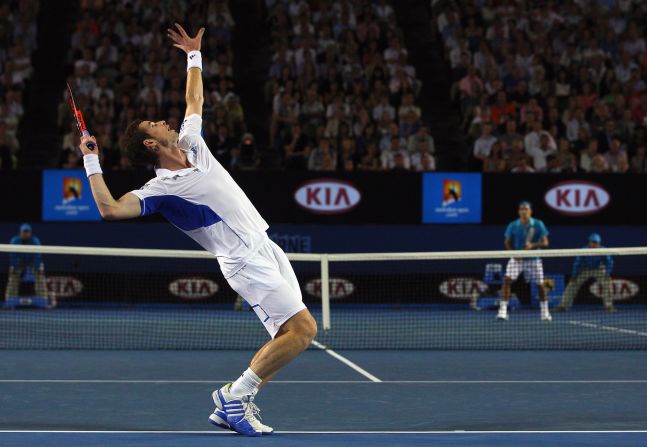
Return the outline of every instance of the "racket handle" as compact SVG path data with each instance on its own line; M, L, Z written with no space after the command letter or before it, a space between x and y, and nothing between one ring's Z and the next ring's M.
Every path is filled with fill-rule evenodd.
M93 142L87 142L86 145L90 150L94 150L96 146L95 145ZM88 131L84 129L82 132L83 136L91 136L89 132L90 131Z

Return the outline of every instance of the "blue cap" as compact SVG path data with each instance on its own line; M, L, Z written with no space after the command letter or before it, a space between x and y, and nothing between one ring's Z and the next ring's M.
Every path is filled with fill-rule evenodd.
M27 223L25 223L20 226L20 232L31 232L32 230L32 226Z
M601 243L601 236L597 233L593 233L588 237L589 242L600 243Z
M528 201L521 201L519 204L519 208L526 207L532 209L532 206L530 202Z

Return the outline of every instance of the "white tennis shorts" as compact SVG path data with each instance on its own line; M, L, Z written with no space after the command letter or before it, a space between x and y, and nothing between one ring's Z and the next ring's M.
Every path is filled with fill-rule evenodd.
M289 319L297 313L306 308L303 302L300 288L297 278L285 253L269 238L256 254L233 276L227 279L231 288L244 298L257 315L273 339L281 326Z
M541 259L519 259L513 258L508 261L506 269L505 276L511 278L513 281L517 279L522 272L527 283L528 282L538 284L543 284L544 278L543 265Z

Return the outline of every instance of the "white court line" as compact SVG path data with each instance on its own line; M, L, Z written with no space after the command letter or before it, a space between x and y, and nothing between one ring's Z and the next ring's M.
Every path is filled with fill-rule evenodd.
M370 382L363 380L276 380L270 383L275 384L371 384L375 383L388 384L502 384L647 384L647 379L611 380L449 380L378 380ZM230 382L232 379L212 380L150 380L82 379L77 380L73 379L0 379L0 384L22 383L83 384L212 384Z
M444 431L426 431L421 431L277 431L276 434L348 434L352 435L371 434L383 434L387 435L392 434L400 435L415 434L457 434L461 435L468 434L608 434L647 433L647 430L515 430L505 431L501 430L483 431L462 430ZM238 436L236 433L220 431L202 431L164 430L150 431L146 430L136 431L112 430L0 430L0 433L14 433L23 434L36 433L59 434L205 434L231 436Z
M334 358L345 364L360 374L364 376L373 382L383 382L381 380L358 365L347 358L339 354L335 351L315 340L310 343L315 347L324 351Z
M647 337L647 332L643 332L634 330L620 328L612 326L593 324L595 323L588 323L572 320L567 321L571 324L589 328L599 329L609 331L628 334L642 336Z

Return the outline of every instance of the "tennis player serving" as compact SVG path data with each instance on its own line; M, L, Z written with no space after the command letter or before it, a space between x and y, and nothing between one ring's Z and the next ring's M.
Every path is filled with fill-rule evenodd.
M508 306L511 290L511 283L523 273L524 279L528 282L536 284L540 300L541 320L552 321L548 306L546 291L544 284L544 275L542 262L540 258L513 258L508 261L501 293L501 297L497 319L502 320L509 320ZM531 203L524 201L519 204L518 210L519 218L508 225L504 235L504 245L506 250L528 250L546 248L550 244L547 237L549 233L541 220L532 218Z
M108 220L128 219L159 212L171 223L184 232L217 258L221 269L230 286L248 302L272 337L253 357L249 366L236 381L212 393L216 408L209 418L212 423L248 436L271 434L274 430L257 419L258 409L252 401L257 392L283 367L305 350L316 335L316 322L304 305L296 276L285 254L266 234L268 226L242 190L212 154L201 136L203 96L202 65L200 50L204 27L193 38L177 23L174 28L167 31L173 45L187 53L186 113L179 134L163 121L135 121L128 126L123 137L123 145L131 160L156 165L156 176L140 189L126 194L115 201L103 178L98 156L99 146L93 137L82 137L80 148L84 154L84 163L95 201L103 217ZM92 150L85 145L93 141L97 146Z

